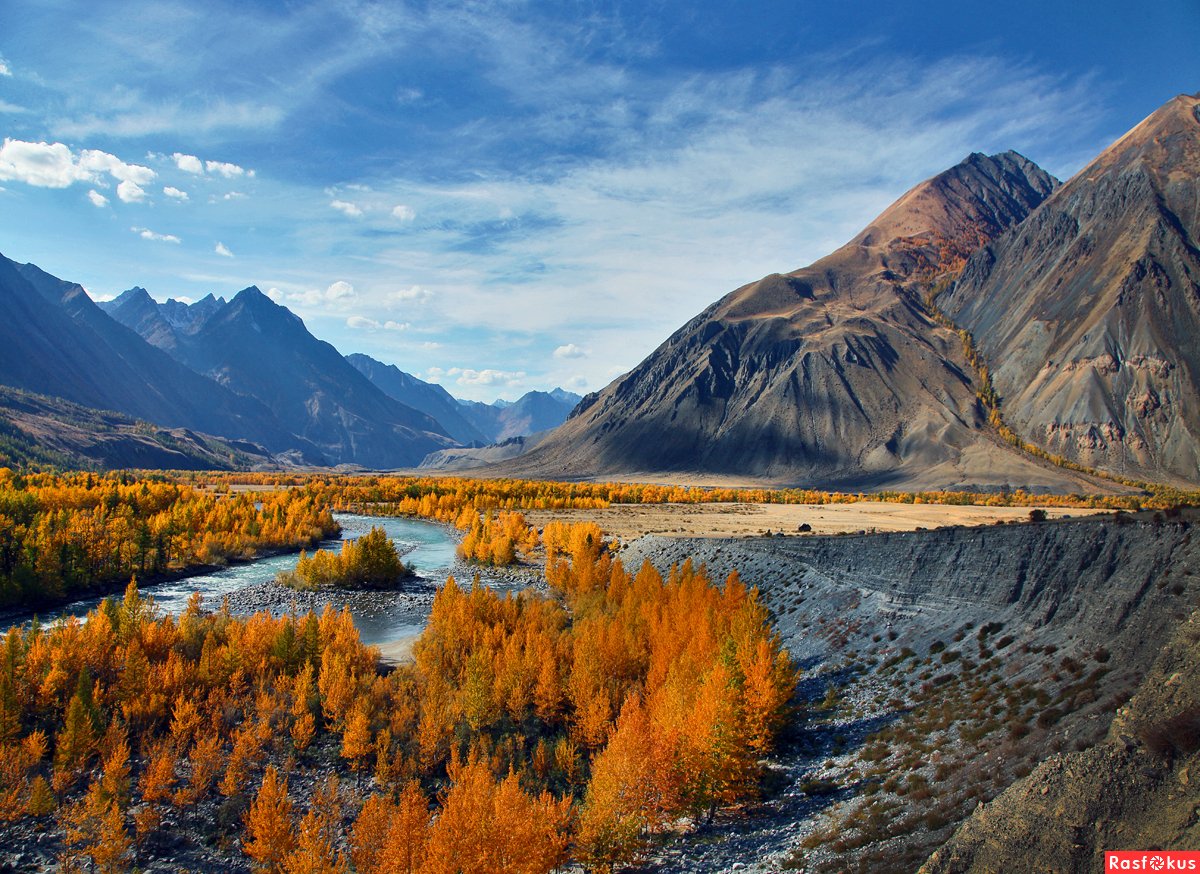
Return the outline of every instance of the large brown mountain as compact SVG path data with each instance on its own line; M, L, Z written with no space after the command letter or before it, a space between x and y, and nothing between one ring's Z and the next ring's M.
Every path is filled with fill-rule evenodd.
M1066 487L1071 476L1031 462L1002 446L986 429L972 374L955 333L930 321L920 299L932 277L960 267L970 253L1024 219L1053 191L1058 182L1020 154L1008 152L990 157L978 154L912 189L845 246L811 266L786 275L772 275L734 291L691 320L630 373L582 401L569 420L529 454L505 465L513 473L570 477L698 474L707 478L733 477L845 487L1012 485Z
M1177 97L1125 135L1056 192L1015 231L989 244L971 258L954 287L938 303L961 325L971 330L990 368L1006 419L1024 438L1073 460L1123 474L1197 484L1200 474L1200 95Z

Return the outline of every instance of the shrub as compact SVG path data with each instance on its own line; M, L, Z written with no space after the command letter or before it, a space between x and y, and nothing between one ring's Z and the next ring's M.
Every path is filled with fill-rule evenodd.
M1137 733L1150 752L1162 758L1171 758L1176 754L1186 755L1200 749L1200 705L1195 705L1175 715L1155 723L1141 726Z

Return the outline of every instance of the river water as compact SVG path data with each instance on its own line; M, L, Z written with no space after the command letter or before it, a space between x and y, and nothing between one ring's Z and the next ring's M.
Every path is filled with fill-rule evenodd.
M338 550L342 539L354 539L368 532L372 526L382 527L394 542L404 561L412 564L420 579L408 584L399 592L379 592L331 593L329 600L338 608L344 603L351 611L363 642L370 645L390 642L420 633L426 623L433 592L455 569L457 543L452 531L444 526L416 519L335 514L343 529L341 538L322 542L322 548ZM160 612L178 615L184 610L193 592L200 592L208 609L216 608L228 595L234 601L242 590L260 589L282 570L294 569L298 560L297 553L272 556L206 573L141 587L142 594L152 598ZM100 598L89 596L52 611L53 616L71 615L83 616L100 604ZM268 608L277 613L286 611L288 601L286 593ZM501 588L513 588L513 583L499 579L490 580L485 576L483 582ZM13 616L3 625L24 624L32 617Z

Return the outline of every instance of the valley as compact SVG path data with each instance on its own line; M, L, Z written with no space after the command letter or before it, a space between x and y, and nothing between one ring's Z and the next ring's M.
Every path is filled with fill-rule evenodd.
M1034 99L1058 80L1035 76L1011 117L966 125L955 107L974 98L942 71L920 100L943 102L940 146L929 114L896 95L859 109L818 152L792 160L862 88L811 87L800 110L785 70L724 82L706 141L738 146L675 175L693 149L685 122L706 97L655 83L652 109L624 87L659 50L634 24L604 45L547 44L527 67L454 31L482 11L429 9L431 45L468 60L418 88L372 67L344 76L355 88L386 80L388 123L361 137L371 157L343 172L364 108L346 95L317 114L337 135L304 169L266 110L257 155L303 186L145 135L143 166L33 130L0 144L5 252L30 245L40 265L0 255L0 725L0 871L297 874L578 874L1099 872L1109 849L1200 850L1200 159L1200 94L1177 94L1139 122L1068 138L1097 108L1088 71L1056 112ZM499 101L509 77L533 77L555 110L519 131L521 178L490 163L494 122L457 88L497 57L505 72L468 90ZM621 44L629 55L567 83L613 82L601 101L576 104L542 67ZM35 188L57 209L90 211L54 249L30 242ZM387 177L398 152L435 131L407 117L465 104L405 179ZM417 52L386 41L388 9L357 9L376 57ZM581 118L588 136L546 162L530 156ZM723 104L775 89L749 126ZM313 80L355 67L349 56L313 64ZM470 142L487 146L449 170L439 159ZM862 67L906 90L911 70ZM684 143L663 163L641 158L678 135ZM625 142L609 134L633 117L647 128ZM297 58L341 32L323 24ZM26 110L0 95L0 114L21 123ZM804 137L788 126L784 104L808 120ZM751 167L758 181L736 195L725 191ZM124 252L119 286L105 245ZM19 78L0 54L0 89ZM201 113L214 142L225 122ZM805 63L834 64L825 46Z

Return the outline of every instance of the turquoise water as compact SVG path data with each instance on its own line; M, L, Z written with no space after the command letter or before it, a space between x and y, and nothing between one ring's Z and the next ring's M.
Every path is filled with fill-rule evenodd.
M358 538L374 526L382 527L394 542L404 561L412 563L417 573L429 583L440 585L452 571L457 543L451 531L443 526L410 518L385 518L337 513L336 517L343 528L342 537L320 544L327 549L340 549L340 540ZM142 587L142 594L151 597L160 611L176 615L182 612L193 592L200 592L207 608L216 608L225 596L243 588L272 580L279 571L294 569L299 553L273 556L168 582ZM371 610L350 609L365 644L381 643L419 633L425 624L428 605L415 605L409 600L398 603L383 592ZM91 597L74 602L54 611L53 615L84 615L99 604L100 598Z

